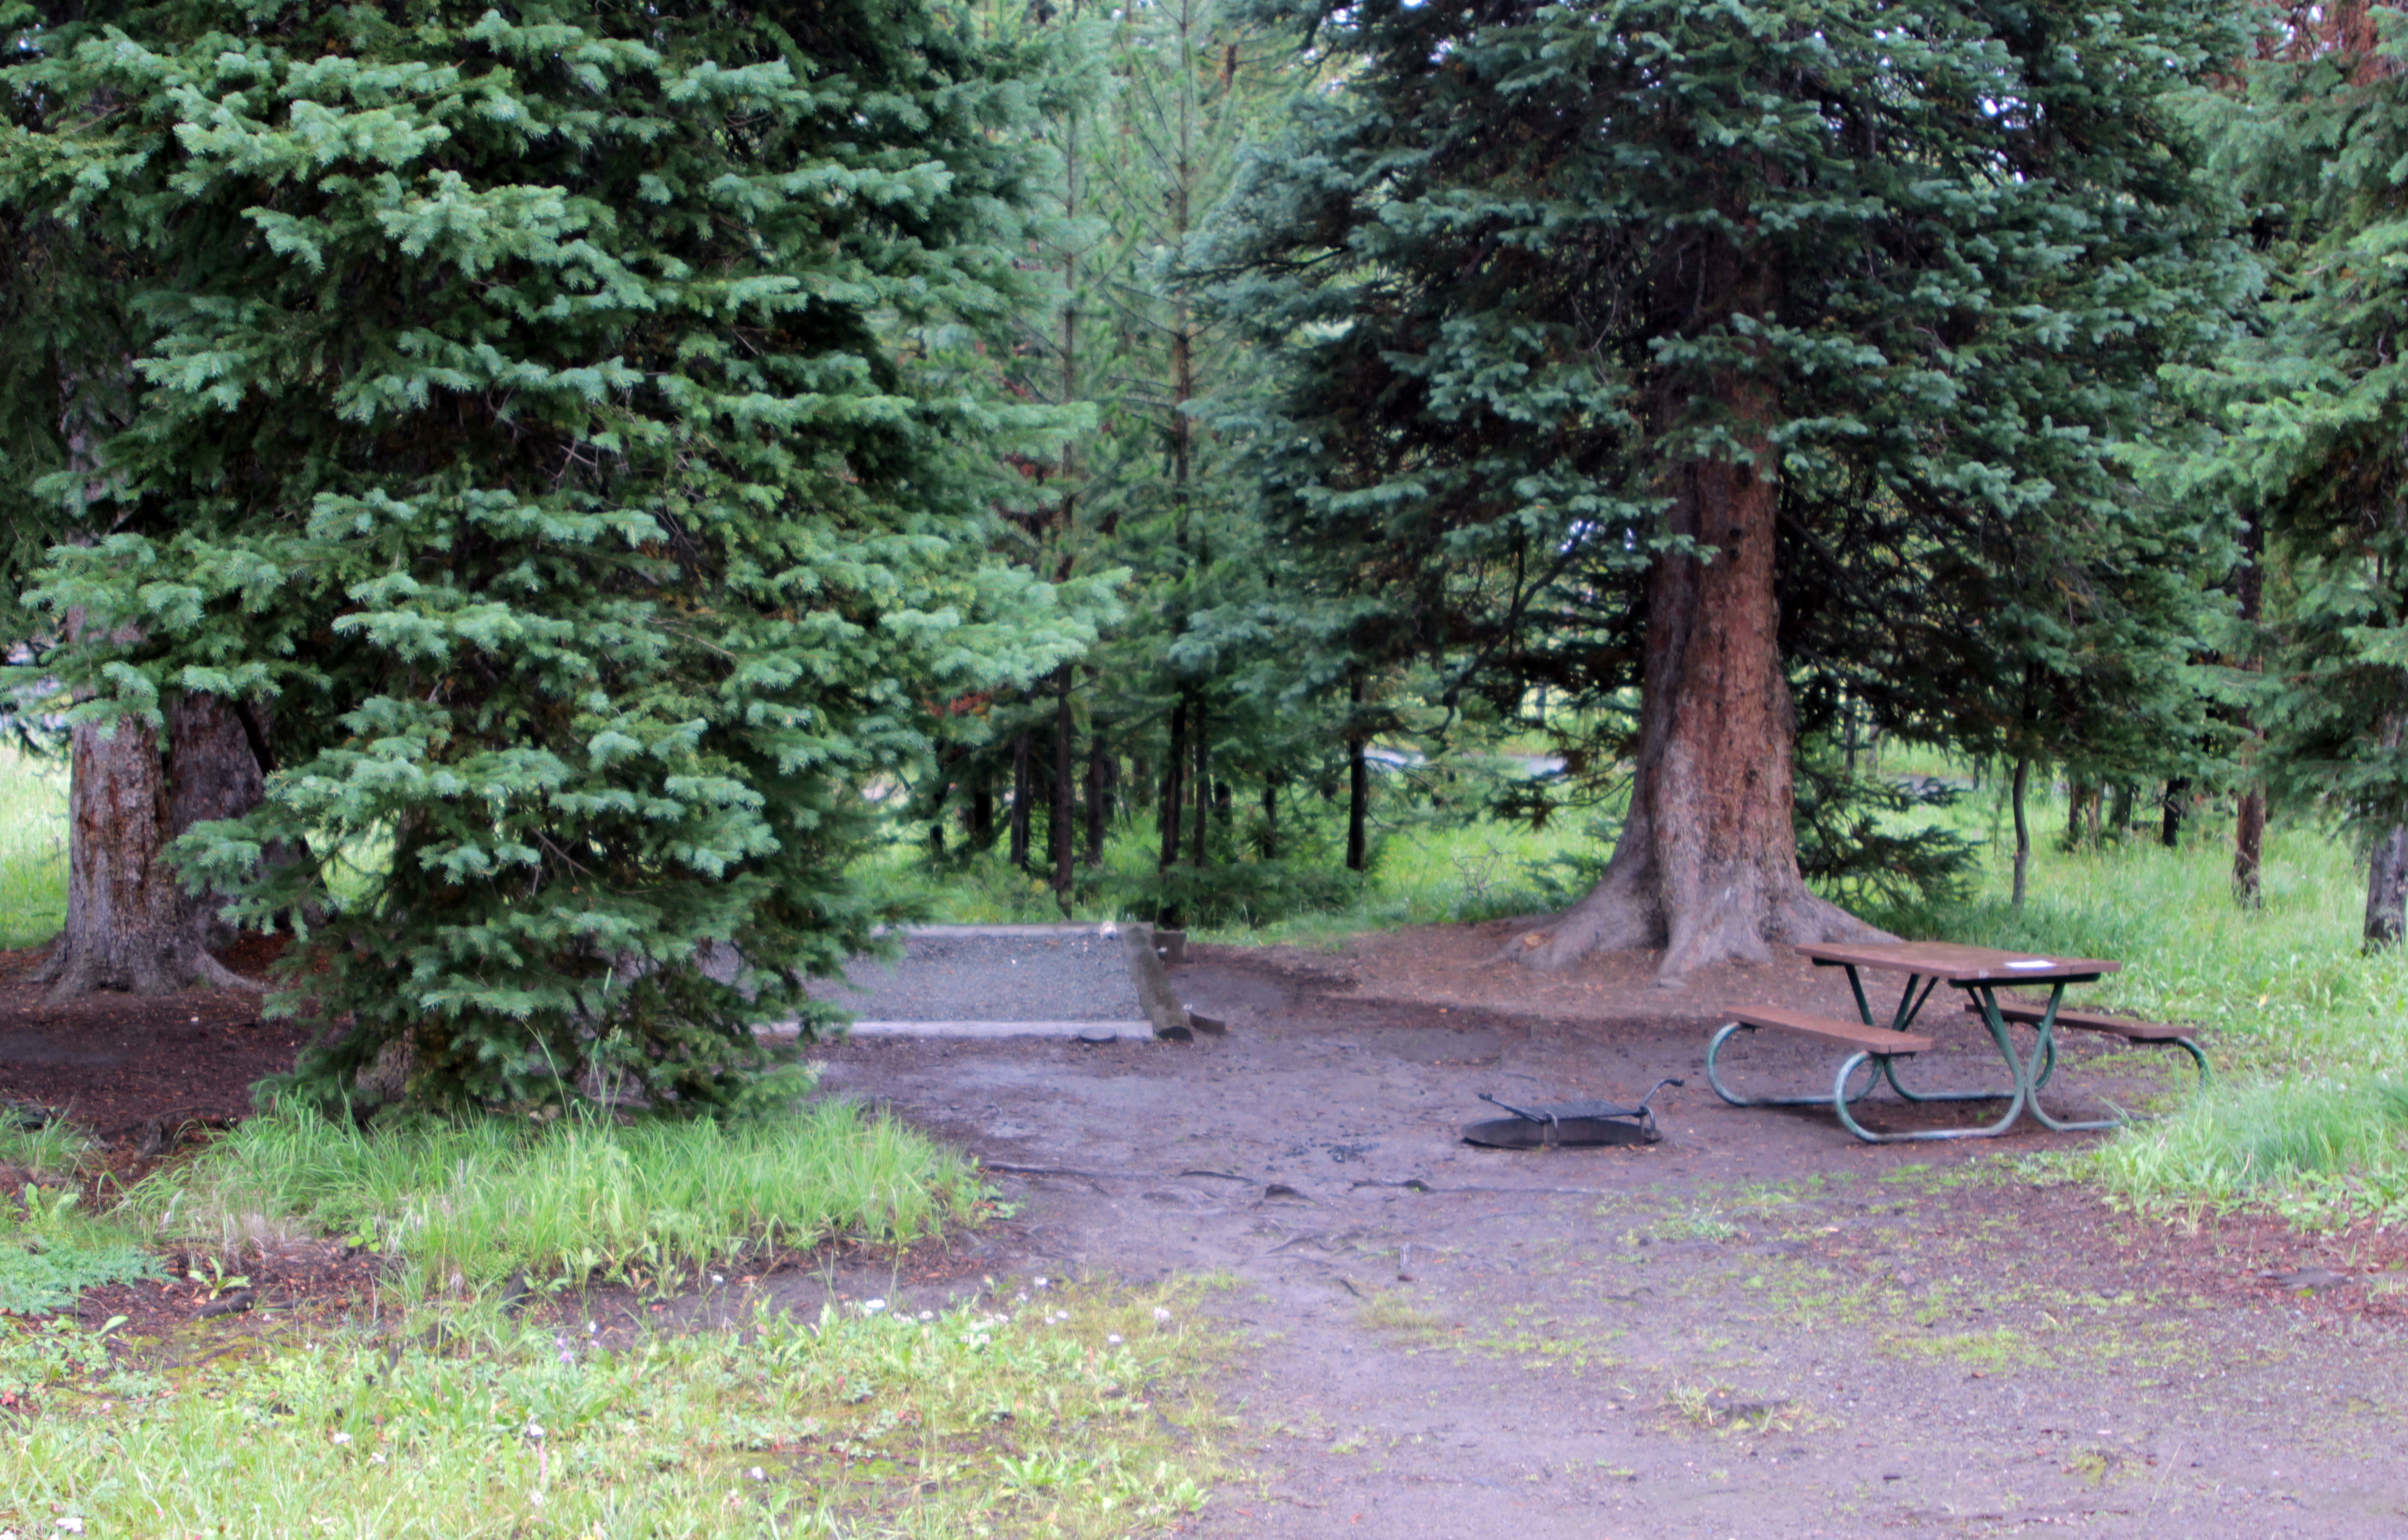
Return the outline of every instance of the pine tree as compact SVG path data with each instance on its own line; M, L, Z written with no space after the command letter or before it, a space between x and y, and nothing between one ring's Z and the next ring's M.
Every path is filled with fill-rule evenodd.
M8 83L41 103L38 123L0 142L0 202L124 256L138 387L127 422L95 453L113 534L54 550L34 598L83 623L44 666L100 697L79 710L157 720L175 691L274 708L268 800L242 819L201 824L179 844L189 880L228 889L247 923L303 916L278 1001L328 1027L294 1084L331 1096L390 1043L405 1045L415 1099L487 1106L549 1102L609 1074L687 1111L737 1102L764 1063L751 1023L825 1015L802 986L864 945L879 914L843 869L868 813L857 788L923 752L933 701L1053 669L1092 635L1091 602L986 560L1001 454L1051 453L1054 414L999 396L989 342L1020 304L1021 61L991 52L922 4L667 7L417 3L405 12L172 0L17 22L27 39Z
M2046 585L2074 563L2182 569L2180 521L2135 493L2114 448L2150 428L2152 374L2222 310L2233 266L2166 92L2235 49L2216 7L2177 0L2102 14L2062 4L1899 7L1847 0L1555 7L1507 0L1466 7L1376 3L1287 8L1354 65L1344 89L1315 97L1247 193L1226 302L1284 351L1283 422L1263 450L1281 528L1371 609L1370 623L1492 657L1518 654L1583 685L1639 684L1628 818L1596 890L1518 949L1527 962L1561 965L1595 946L1665 946L1664 974L1789 943L1869 933L1800 880L1793 828L1792 750L1800 715L1792 662L1825 669L1824 707L1850 678L1820 642L1886 628L1884 654L1913 656L1926 702L1953 668L1968 720L1998 694L2000 662L2034 655L2001 629L2048 637ZM1950 623L1938 655L1913 644L1918 614L1927 602ZM2153 649L2181 640L2175 615L2147 620ZM1892 526L1866 548L1853 542L1866 520Z
M2243 577L2249 621L2261 623L2240 650L2268 654L2247 699L2265 733L2261 760L2270 794L2299 808L2329 810L2344 818L2372 850L2363 936L2369 947L2394 944L2408 923L2408 377L2399 358L2408 289L2396 256L2408 237L2408 209L2396 170L2408 148L2408 33L2397 9L2368 7L2272 13L2261 53L2232 90L2200 96L2222 171L2250 202L2267 268L2266 296L2250 332L2229 349L2217 370L2188 375L2186 384L2222 410L2227 439L2196 478L2203 495L2224 495L2249 515L2261 552ZM2257 859L2246 848L2235 874L2254 900ZM2263 812L2243 807L2243 835L2262 827Z

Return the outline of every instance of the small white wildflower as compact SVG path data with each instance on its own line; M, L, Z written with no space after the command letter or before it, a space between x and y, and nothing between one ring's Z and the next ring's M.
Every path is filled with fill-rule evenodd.
M1171 1312L1163 1306L1154 1306L1152 1312L1153 1317L1156 1322L1168 1322L1171 1317Z
M526 1426L524 1431L527 1436L534 1439L542 1439L545 1435L545 1430L538 1423L531 1420Z
M332 1442L337 1445L350 1445L352 1441L352 1435L346 1432L337 1432L332 1436Z
M1119 1345L1124 1341L1120 1334L1114 1333L1107 1336L1106 1340L1109 1345Z
M723 1285L725 1281L724 1276L717 1274L711 1274L710 1278L713 1285Z
M1033 1279L1033 1287L1038 1289L1046 1289L1049 1286L1049 1279L1044 1276L1038 1276Z
M598 1332L598 1323L589 1320L586 1329L589 1334L595 1334Z
M919 1313L918 1319L924 1322L931 1321L935 1318L933 1311L924 1310Z
M882 1298L873 1298L862 1303L861 1309L866 1314L874 1314L884 1310L888 1303Z
M1028 1303L1029 1296L1025 1291L1016 1295L1016 1303Z
M69 1533L82 1533L84 1529L84 1521L79 1518L71 1516L59 1518L56 1522L57 1528Z
M766 1481L767 1477L764 1468L756 1465L749 1470L750 1478L756 1482Z
M387 1462L386 1456L380 1452L372 1452L369 1457L372 1463L382 1465Z

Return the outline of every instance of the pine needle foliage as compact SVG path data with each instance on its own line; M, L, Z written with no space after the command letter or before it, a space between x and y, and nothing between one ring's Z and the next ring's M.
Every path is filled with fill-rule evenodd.
M1442 5L1257 0L1326 49L1340 84L1299 104L1288 137L1259 161L1223 218L1221 300L1274 358L1279 379L1256 438L1272 530L1298 556L1359 656L1442 655L1455 690L1487 690L1509 714L1535 685L1608 712L1641 678L1655 558L1692 547L1668 531L1669 478L1684 466L1742 460L1778 483L1779 634L1803 731L1830 730L1850 707L1906 737L2124 763L2167 755L2206 730L2186 662L2204 623L2198 588L2230 563L2231 530L2214 512L2143 497L2117 452L2165 429L2155 371L2210 344L2239 297L2243 265L2169 93L2242 49L2227 7L2161 0L2108 12L2060 3L1899 6L1843 0ZM1569 748L1602 768L1628 752L1619 732Z
M238 894L241 920L299 927L275 1007L329 1026L288 1088L332 1098L389 1043L408 1043L413 1101L493 1107L554 1102L608 1073L682 1110L728 1108L762 1087L753 1022L819 1015L801 984L865 945L881 914L842 870L866 818L863 784L922 753L931 697L1034 677L1085 643L1100 591L1054 589L987 560L1002 454L1046 452L1071 419L999 395L982 344L1021 302L1022 68L918 0L688 5L419 0L381 7L175 0L49 15L17 7L8 89L37 110L0 149L0 194L122 265L138 338L131 423L99 448L100 485L106 539L55 550L34 597L87 624L46 666L101 698L86 710L152 712L163 690L206 690L243 702L272 773L266 806L179 844L187 878Z
M2295 805L2334 813L2376 838L2408 820L2408 365L2401 358L2408 287L2400 254L2408 245L2408 207L2400 172L2408 150L2408 30L2396 9L2286 13L2232 89L2199 99L2223 172L2249 203L2261 241L2265 291L2251 331L2227 350L2216 369L2190 372L2182 382L2215 410L2227 434L2218 453L2186 467L2202 494L2226 496L2267 533L2267 633L2246 644L2268 647L2270 664L2252 703L2268 730L2264 770L2272 792Z

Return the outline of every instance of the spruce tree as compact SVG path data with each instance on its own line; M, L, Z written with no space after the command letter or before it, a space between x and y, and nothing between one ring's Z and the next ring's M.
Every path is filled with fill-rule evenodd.
M2196 478L2203 494L2225 496L2256 524L2261 554L2243 576L2249 621L2260 623L2234 650L2244 656L2265 649L2265 668L2243 696L2265 732L2261 762L2271 794L2296 808L2339 814L2372 851L2363 935L2369 947L2397 943L2408 923L2408 372L2400 361L2408 291L2397 255L2408 232L2399 168L2408 150L2408 34L2389 8L2356 7L2329 12L2286 12L2273 19L2261 54L2229 90L2199 98L2223 171L2249 202L2266 266L2265 302L2214 370L2188 374L2186 383L2221 410L2227 439ZM2247 852L2235 872L2254 900L2257 859Z
M1525 655L1570 683L1640 685L1638 719L1611 756L1632 765L1629 813L1598 887L1514 949L1526 962L1556 966L1597 947L1664 946L1663 973L1870 928L1806 888L1798 868L1792 791L1798 672L1848 658L1870 633L1928 682L1956 670L1963 721L1976 721L2034 646L2002 641L2002 627L2050 638L2051 586L2101 563L2185 569L2185 514L2140 497L2114 452L2151 427L2153 373L2222 311L2233 264L2167 93L2235 50L2219 7L2159 0L2107 14L2065 4L1889 6L1845 0L1611 4L1307 4L1281 7L1352 65L1342 87L1303 102L1295 137L1265 159L1240 207L1225 302L1283 353L1283 420L1263 444L1277 525L1390 626L1482 656ZM2158 655L2185 641L2179 605L2146 626ZM1893 526L1870 548L1852 543L1864 520Z
M933 702L1054 669L1092 635L1085 604L986 558L1001 455L1052 453L1054 416L996 389L993 338L1021 303L1022 67L916 0L737 7L418 4L389 9L170 0L48 18L19 8L10 86L40 109L0 146L0 199L122 257L137 386L128 422L96 450L111 534L54 551L33 597L79 628L44 665L101 697L79 710L157 719L174 691L274 708L273 770L258 811L198 828L179 844L189 880L231 890L247 923L299 917L278 1002L327 1028L294 1083L330 1096L389 1044L405 1044L416 1100L488 1106L547 1103L615 1073L665 1105L701 1110L738 1102L763 1062L752 1024L825 1015L803 987L865 944L879 914L843 868L868 814L861 787L923 752Z

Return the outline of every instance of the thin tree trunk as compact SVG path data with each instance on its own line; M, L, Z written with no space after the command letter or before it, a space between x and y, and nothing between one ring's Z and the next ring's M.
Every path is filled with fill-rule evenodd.
M1168 726L1168 748L1164 763L1157 809L1157 817L1160 843L1158 868L1165 871L1177 862L1182 823L1182 781L1185 771L1187 712L1187 699L1183 693L1172 705Z
M2026 901L2031 846L2027 800L2031 762L2028 756L2017 758L2012 781L2011 795L2015 839L2012 885L2012 905L2021 908Z
M2262 785L2252 784L2242 793L2237 806L2235 828L2233 883L2237 901L2245 909L2258 909L2262 902L2261 886L2262 850L2266 818L2266 803Z
M2184 809L2184 799L2187 795L2189 783L2187 778L2177 777L2167 780L2161 805L2160 843L2166 849L2177 849Z
M2117 840L2123 839L2129 831L2135 799L2135 784L2128 780L2118 780L2114 784L2106 822L2107 831Z
M1103 867L1110 810L1110 792L1107 770L1107 748L1101 733L1092 722L1085 777L1085 863L1091 870Z
M2244 909L2254 910L2261 906L2261 873L2266 809L2263 784L2255 771L2264 734L2253 714L2244 708L2241 724L2245 732L2240 747L2244 780L2236 813L2232 883L2237 902ZM2241 621L2254 631L2261 617L2263 534L2261 522L2253 516L2243 530L2243 560L2234 578ZM2239 660L2243 669L2255 674L2263 667L2253 635L2250 656Z
M1261 793L1261 807L1264 822L1259 852L1265 860L1277 860L1279 856L1278 813L1278 792L1279 777L1277 771L1266 771Z
M1067 919L1073 908L1074 866L1076 851L1072 677L1071 666L1066 663L1057 671L1056 686L1057 696L1054 740L1053 798L1049 828L1052 881L1058 907Z
M1369 784L1365 733L1360 718L1365 688L1359 677L1353 684L1350 696L1355 720L1350 724L1348 741L1349 768L1349 799L1345 866L1350 871L1362 873L1367 868L1367 829Z
M1158 871L1166 876L1176 864L1182 826L1182 779L1185 772L1188 700L1184 690L1173 703L1168 722L1168 744L1162 771L1156 813L1159 838ZM1167 901L1158 905L1155 918L1158 928L1168 929L1182 928L1183 916L1176 903Z
M983 851L991 848L995 839L994 794L991 786L982 780L972 791L967 816L967 834L974 849Z
M1013 788L1010 825L1010 860L1024 871L1028 867L1031 845L1030 815L1033 791L1028 734L1023 732L1014 736L1012 743Z
M1194 809L1190 857L1191 865L1200 871L1210 864L1207 843L1209 805L1211 801L1210 756L1211 750L1207 704L1199 692L1193 712L1194 766L1190 784Z
M2363 930L2363 945L2367 952L2384 950L2398 943L2408 926L2408 826L2394 826L2376 841L2371 853L2368 894Z

